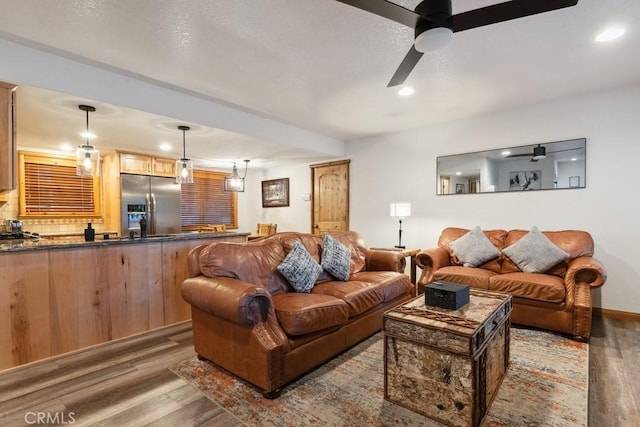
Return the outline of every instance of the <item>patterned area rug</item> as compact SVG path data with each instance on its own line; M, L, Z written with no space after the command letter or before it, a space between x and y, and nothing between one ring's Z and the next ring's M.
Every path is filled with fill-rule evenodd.
M442 424L384 400L383 335L378 333L286 387L279 398L274 400L265 399L254 387L207 362L194 358L181 362L173 371L248 426L405 426L409 425L438 426ZM511 365L483 425L491 427L506 426L586 426L588 397L588 345L551 333L511 327Z

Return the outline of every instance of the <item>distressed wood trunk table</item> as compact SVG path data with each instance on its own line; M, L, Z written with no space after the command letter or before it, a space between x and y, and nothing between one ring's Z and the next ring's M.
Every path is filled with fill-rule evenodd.
M491 404L506 373L509 363L510 333L510 317L512 309L512 297L506 294L470 289L470 303L457 310L450 310L425 305L424 294L387 312L383 317L385 373L385 399L450 426L477 426L481 424Z

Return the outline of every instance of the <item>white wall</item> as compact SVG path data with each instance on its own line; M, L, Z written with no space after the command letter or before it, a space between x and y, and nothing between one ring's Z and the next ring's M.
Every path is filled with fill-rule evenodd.
M350 226L361 234L369 246L391 246L396 244L398 224L388 217L389 201L406 200L412 202L412 216L403 222L403 242L409 247L427 248L435 246L441 230L446 226L529 229L534 224L544 230L581 229L591 233L595 242L595 255L607 268L608 280L604 287L596 291L594 305L609 309L640 313L640 246L636 241L640 238L637 166L640 156L640 85L552 101L449 124L378 136L347 143L347 157L351 159ZM436 157L456 151L462 153L520 145L525 145L583 137L587 138L586 188L547 191L451 196L436 196Z

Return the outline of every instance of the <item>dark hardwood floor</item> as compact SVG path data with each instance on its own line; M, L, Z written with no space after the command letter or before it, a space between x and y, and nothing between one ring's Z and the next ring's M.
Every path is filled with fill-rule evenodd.
M38 425L35 421L49 421L48 425L59 424L110 426L243 426L239 421L167 369L195 354L192 348L190 323L183 323L131 338L1 372L0 377L0 426ZM590 350L589 426L640 427L640 322L595 317Z

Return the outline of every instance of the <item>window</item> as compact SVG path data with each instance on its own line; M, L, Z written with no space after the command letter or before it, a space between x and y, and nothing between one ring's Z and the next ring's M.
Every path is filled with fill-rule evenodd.
M58 218L69 217L90 217L101 216L100 178L92 177L80 177L76 175L76 163L75 158L50 154L21 152L19 156L20 178L20 189L19 216L24 217L54 217Z
M237 228L237 193L224 192L224 180L225 174L205 171L194 171L194 180L192 184L182 184L181 189L182 223L183 230L196 230L203 226L224 224L229 228Z

